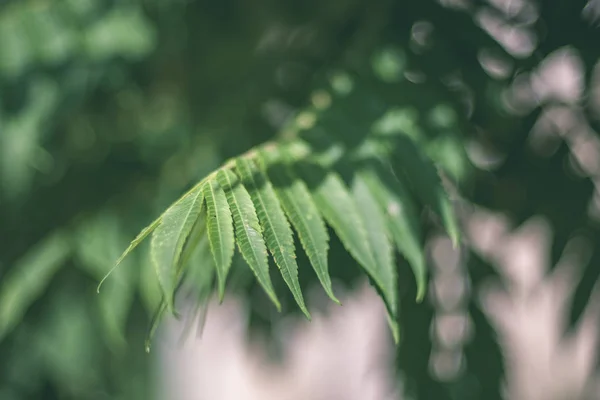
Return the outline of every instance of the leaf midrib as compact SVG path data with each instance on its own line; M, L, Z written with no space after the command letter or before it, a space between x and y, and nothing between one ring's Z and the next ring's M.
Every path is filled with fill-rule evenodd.
M242 213L241 208L237 200L232 183L230 177L228 173L224 173L223 175L226 179L232 193L231 197L235 205L238 214L240 219L243 226L242 230L245 237L246 235L246 239L250 244L252 242L247 230L247 228L243 216L242 218ZM259 259L256 253L254 246L250 245L250 249L252 250L252 254L256 263L260 263ZM229 171L227 172L233 173L233 171ZM238 245L242 245L238 241ZM256 232L259 233L261 232Z
M252 183L256 189L256 193L261 206L263 208L268 224L273 232L273 234L268 236L273 236L278 246L279 251L287 267L289 268L289 264L286 259L283 253L282 246L278 238L278 235L274 234L275 229L262 197L260 190L253 177L251 169L246 165L243 167L247 170L248 174ZM266 243L266 247L268 248L268 243Z
M297 204L296 200L292 194L291 189L279 188L281 189L274 188L275 190L280 192L287 197L295 212L297 217L296 219L302 226L302 227L309 239L313 244L318 242L313 235L309 225L305 223L305 219L301 217L301 207ZM290 175L289 171L286 170L281 172L283 174L292 181L290 188L291 188L297 185L299 186L303 184L294 180ZM325 269L326 265L323 264L319 258L318 250L315 247L315 255L316 261L321 269ZM307 194L309 189L306 189ZM299 231L298 234L302 235ZM292 226L294 223L292 220ZM290 168L286 166L285 168Z
M176 249L179 245L180 240L181 242L181 235L183 231L183 230L187 223L189 218L192 211L195 208L198 198L203 194L199 187L194 198L193 199L192 203L188 209L185 217L182 224L181 223L180 228L178 234L178 238L176 243ZM173 260L174 265L175 264L179 261L181 254L180 252L179 254L175 254L175 256Z
M312 234L310 227L305 222L304 218L298 218L299 221L302 225L307 235L313 243L317 243L315 238ZM300 209L293 196L290 196L288 192L286 195L290 201L290 202L294 208L294 210L297 215L301 215ZM318 258L317 261L321 267L324 267ZM315 251L316 253L316 248Z
M221 256L221 265L226 263L225 259L226 259L225 249L226 250L222 240L222 232L220 222L219 214L216 209L217 208L216 197L215 192L213 186L214 182L210 181L208 184L209 189L211 193L215 209L215 213L214 214L216 222L218 234L219 246L219 252Z

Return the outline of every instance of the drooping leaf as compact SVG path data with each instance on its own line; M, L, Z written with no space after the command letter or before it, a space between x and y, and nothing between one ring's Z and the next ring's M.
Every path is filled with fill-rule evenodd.
M211 266L217 273L219 296L223 297L227 274L231 266L234 243L238 244L240 252L268 296L279 310L279 303L269 275L267 249L270 251L285 281L303 312L308 316L299 284L291 224L297 232L301 243L326 292L335 301L327 268L328 237L323 219L332 227L349 253L367 273L385 301L389 314L389 321L396 340L398 335L397 316L398 312L395 263L392 241L409 262L416 276L418 301L422 299L425 288L426 273L419 228L417 210L402 183L410 172L414 174L422 164L430 166L444 196L443 188L432 163L421 154L417 154L416 161L402 161L398 154L389 152L396 146L374 146L374 153L354 164L349 164L354 179L350 189L337 172L339 161L348 161L348 151L343 144L331 140L311 141L323 133L315 131L313 136L307 134L300 140L289 141L282 145L267 145L226 163L224 167L210 175L197 185L207 203L208 226L206 238L212 253ZM417 192L423 201L436 211L443 210L436 196ZM193 189L170 208L183 208L198 191ZM438 212L447 228L451 221L448 213ZM161 222L153 236L153 242L170 211L161 216ZM390 158L401 181L387 167ZM413 187L425 187L421 181L415 184L412 178ZM373 161L372 155L380 159L373 165L366 161ZM432 172L424 168L428 181ZM171 291L175 291L176 279L171 284ZM165 277L161 276L163 293ZM208 269L195 272L212 272Z
M391 331L394 342L397 346L400 342L400 329L397 316L395 317L388 311L386 314L386 319L389 327Z
M388 229L397 247L408 261L415 276L417 287L417 301L421 301L425 293L426 287L426 269L423 251L421 244L421 233L417 211L412 199L404 186L383 165L378 168L367 167L360 170L359 175L367 186L379 205L385 212Z
M190 281L194 282L198 274L198 268L205 268L209 270L205 275L211 277L214 272L214 267L212 264L208 265L204 264L198 266L197 259L208 252L208 238L206 234L206 211L202 208L186 240L181 252L180 261L175 269L175 286L179 283L183 275L187 272L190 277ZM164 293L154 313L145 343L145 347L146 353L150 351L152 340L157 329L168 306ZM203 294L210 290L205 280L201 285ZM203 190L199 186L198 190Z
M142 230L130 244L128 247L119 258L116 263L117 265L121 263L143 240L158 227L161 222L161 218L159 217L149 225Z
M188 264L200 249L204 239L207 237L207 218L208 210L202 207L197 217L195 222L186 240L182 250L179 264L176 269L176 277L179 278L186 272Z
M130 244L127 248L118 259L115 264L112 268L101 280L97 288L98 294L103 284L106 280L132 251L151 233L161 224L162 215L155 220L141 231Z
M152 235L151 250L151 256L169 311L174 312L174 293L177 282L176 281L177 270L182 250L186 240L192 229L201 211L203 200L203 194L202 187L197 187L195 190L170 207L162 216L160 224L154 231Z
M310 315L305 305L298 278L298 268L295 258L295 250L291 228L281 207L273 188L262 171L255 166L254 162L244 157L239 157L236 161L236 169L250 195L255 207L263 232L267 246L280 270L283 278L293 295L298 305L307 318L310 319Z
M241 253L270 299L280 311L281 307L272 284L269 274L266 246L262 236L262 232L255 209L249 194L242 184L237 176L231 171L227 169L222 169L217 173L217 178L226 195L233 218L236 240Z
M152 265L150 252L148 250L140 260L141 265L138 286L138 290L146 312L150 314L154 313L162 301L162 290L158 278Z
M212 255L208 235L206 235L206 219L202 214L188 240L190 247L186 246L182 255L182 262L185 273L185 288L192 303L185 315L185 323L183 331L180 339L185 340L190 334L192 329L202 329L207 306L209 299L213 289L214 278L216 270L215 262ZM186 250L190 250L187 258Z
M435 166L411 140L400 135L395 135L393 138L393 150L390 155L392 165L395 173L408 181L414 189L417 196L426 204L432 208L435 213L439 215L446 230L452 241L455 248L460 241L460 231L455 213L449 198L443 186Z
M220 300L222 301L224 294L226 280L232 261L234 250L234 238L233 225L231 213L225 194L219 183L214 180L209 180L204 187L204 195L206 200L207 212L207 231L211 250L215 261L218 284L218 291Z
M150 326L147 337L145 341L145 351L150 354L152 340L161 321L164 314L167 310L167 304L164 298L163 298L160 303L153 316L151 321Z
M298 234L301 244L324 290L333 301L340 304L333 292L328 267L327 258L329 237L325 225L313 200L304 182L292 175L288 165L284 164L276 147L270 147L259 151L263 166L274 185L274 189L289 220ZM271 168L269 166L277 165Z
M372 250L374 261L372 267L368 272L372 279L378 287L386 304L388 311L391 315L391 320L396 321L398 311L397 288L397 276L395 268L394 254L386 224L386 218L382 209L370 191L368 186L360 175L355 175L352 184L352 191L359 212L366 228L368 240Z
M190 286L196 301L204 301L208 298L213 287L213 283L216 270L214 259L212 255L208 235L201 235L189 258L186 263L186 283Z
M315 165L304 163L297 163L300 175L308 184L309 189L320 213L337 234L345 248L366 271L373 270L375 262L372 250L369 244L367 232L354 200L347 187L339 175L333 170L327 168L322 171L317 169ZM302 153L295 148L289 148L284 152L293 159Z

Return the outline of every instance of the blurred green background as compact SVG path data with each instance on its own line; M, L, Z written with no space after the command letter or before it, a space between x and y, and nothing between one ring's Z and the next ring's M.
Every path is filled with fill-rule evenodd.
M215 0L11 0L0 2L0 399L150 399L154 396L152 358L143 351L143 343L159 296L156 280L141 249L116 272L98 296L94 289L134 235L188 188L228 158L275 137L288 117L315 100L312 94L335 72L350 71L361 91L355 102L344 111L347 125L339 130L370 125L366 109L384 95L393 106L389 124L401 126L416 138L423 138L427 150L444 168L468 201L504 213L519 223L536 214L546 215L554 230L552 254L554 262L575 232L597 243L600 231L589 205L595 202L597 168L584 165L575 151L580 143L557 134L530 145L536 123L559 108L573 111L592 139L600 127L599 62L600 57L599 4L594 0L515 1L443 0L333 0L329 1ZM467 304L478 332L465 349L468 371L454 382L441 383L428 373L427 358L432 345L428 332L434 305L407 302L403 314L404 341L399 350L398 366L411 378L421 398L501 399L502 357L495 336L475 299ZM568 49L578 62L575 90L543 89L554 81L569 82L570 76L545 81L540 68L552 53ZM600 274L600 253L595 248L573 301L572 322L577 321ZM332 244L332 276L351 282L357 277L336 266L349 262L340 244ZM474 286L493 272L485 260L472 256L467 271ZM371 85L370 69L383 78L401 76L394 86ZM255 321L269 322L261 297L254 307ZM232 283L246 294L248 282L243 275Z

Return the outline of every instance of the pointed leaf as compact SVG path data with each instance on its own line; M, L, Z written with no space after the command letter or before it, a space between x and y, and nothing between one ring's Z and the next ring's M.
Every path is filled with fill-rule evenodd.
M373 256L375 262L369 272L369 274L378 287L386 304L388 311L391 315L392 321L396 320L398 310L397 289L397 276L395 268L394 255L393 248L390 242L389 236L386 225L386 219L382 210L374 197L370 192L368 186L360 176L356 175L353 180L352 185L352 190L358 209L366 228L368 240L372 250Z
M288 165L276 165L273 169L267 166L282 163L280 155L276 148L269 148L260 151L260 158L263 166L274 185L274 189L289 220L298 234L301 244L320 282L328 296L335 302L341 304L333 292L328 267L327 258L329 237L325 225L307 188L303 181L292 175Z
M347 188L341 178L335 173L329 172L321 183L312 190L313 197L318 208L325 219L333 228L346 248L363 267L368 268L373 265L374 261L372 252L368 243L367 233L362 220L355 204Z
M223 169L218 172L217 177L219 183L225 192L233 218L236 240L241 253L267 294L279 311L281 308L270 279L268 268L267 253L266 247L263 239L261 229L255 209L249 194L237 177L231 170Z
M298 268L295 258L295 252L292 231L278 200L273 188L262 171L256 167L253 161L241 157L236 160L236 169L250 195L255 207L263 232L267 246L280 270L283 278L293 295L298 305L307 318L310 319L310 315L305 305L298 278Z
M399 136L394 136L394 150L391 156L392 165L396 174L405 178L413 187L417 196L426 204L430 206L440 217L444 226L452 241L455 248L460 241L460 230L458 224L452 205L444 188L435 166L430 159L425 156L410 139Z
M167 310L167 304L163 297L160 303L153 316L151 321L150 326L145 343L145 352L150 353L151 348L152 340L157 329L164 314Z
M174 293L177 282L177 271L182 250L187 238L191 231L200 213L202 207L203 197L202 187L198 187L195 191L186 196L176 203L171 206L163 215L160 224L153 232L151 246L151 256L169 311L174 312Z
M130 244L126 250L122 254L116 262L115 264L109 271L102 279L98 285L97 292L99 293L101 288L103 284L106 280L116 269L122 262L142 241L159 226L162 216L155 220L141 231Z
M212 290L213 283L213 279L216 270L214 261L210 247L208 235L202 235L199 240L192 253L190 258L187 263L186 272L186 283L189 283L195 293L196 301L204 301L209 297Z
M119 258L116 263L117 265L121 263L143 240L158 227L162 219L159 217L149 225L142 230L130 244L128 247Z
M416 278L417 290L417 301L421 301L425 293L426 287L426 273L425 260L421 244L421 232L416 210L413 200L401 182L397 180L390 171L381 166L381 168L374 168L368 167L363 169L358 173L365 183L381 208L385 210L388 229L398 249L408 261Z
M388 325L391 331L394 342L397 346L400 342L400 331L399 327L398 318L394 318L394 317L390 315L389 311L388 310L386 317Z
M198 251L202 251L204 244L203 239L208 240L206 235L207 229L207 211L205 208L201 208L200 212L185 242L181 255L179 264L176 269L176 277L179 279L186 271L191 259L195 257Z
M180 261L176 269L175 284L177 285L183 275L187 270L191 270L189 280L195 283L194 281L197 274L195 262L199 254L207 253L208 245L208 240L206 234L206 211L202 209L186 241L181 254ZM151 344L152 340L157 329L167 308L167 304L164 293L153 316L150 329L149 329L145 343L146 352L150 352ZM207 267L211 269L215 268L211 266Z
M304 162L300 163L296 164L303 179L307 182L314 200L320 213L334 230L347 250L354 258L367 272L374 269L375 260L369 242L367 232L354 200L345 184L338 174L331 169L322 170L315 165L310 165ZM290 153L296 150L292 148L285 151L286 156L294 159L295 154Z
M207 225L208 237L216 268L218 284L218 291L220 300L222 301L224 294L226 279L231 265L234 252L234 237L232 217L225 194L219 183L214 180L209 180L204 187L204 195L206 199L207 213Z
M186 287L189 291L193 302L195 302L186 313L183 331L181 335L182 340L186 339L190 334L192 329L201 330L203 325L208 301L212 293L215 273L216 269L214 259L211 253L210 245L208 236L202 232L194 246L190 256L185 267L186 275L185 279ZM204 218L203 225L206 228L206 222ZM190 238L195 234L192 231Z

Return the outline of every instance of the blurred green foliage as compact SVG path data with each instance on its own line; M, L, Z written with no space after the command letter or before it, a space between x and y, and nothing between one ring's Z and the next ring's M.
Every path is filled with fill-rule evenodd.
M565 103L559 100L537 101L527 106L507 105L512 82L532 73L547 56L566 46L576 51L583 65L584 98L591 96L592 73L600 57L598 30L594 23L594 1L566 0L532 2L533 12L505 13L500 2L411 0L259 1L162 0L25 0L0 3L0 399L149 399L153 393L151 359L141 349L161 293L144 251L138 251L118 270L98 297L94 288L132 237L185 190L227 159L276 136L298 110L327 101L317 91L328 82L339 91L353 90L352 100L339 106L335 133L347 140L367 129L408 134L439 163L469 201L506 213L520 223L534 214L546 215L554 230L553 262L575 232L598 242L600 231L587 211L595 189L592 176L576 172L566 165L574 150L563 141L554 152L539 154L530 149L528 137L546 106ZM423 399L501 399L502 359L494 334L474 298L468 304L475 326L474 340L465 346L466 370L452 383L443 382L430 375L427 359L433 345L429 331L434 308L428 301L417 305L409 269L400 278L402 303L398 363L410 392ZM531 51L517 51L482 27L483 14L496 18L498 26L528 32L534 39ZM243 272L230 281L231 290L247 293L255 324L274 318L251 280ZM600 274L600 252L595 250L575 297L572 320L578 319ZM356 270L338 267L355 264L339 242L331 242L332 276L351 285L359 275ZM474 141L501 160L497 165L472 167L465 157L465 147ZM484 261L470 256L468 272L474 287L492 271ZM594 104L582 100L576 105L595 136L600 126ZM482 62L482 51L507 66L508 73L493 74ZM384 116L374 122L372 110L380 110L384 101ZM294 307L291 296L283 302L284 311ZM440 228L428 222L429 233Z

